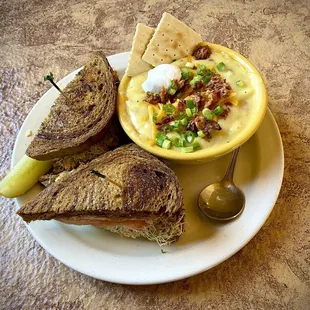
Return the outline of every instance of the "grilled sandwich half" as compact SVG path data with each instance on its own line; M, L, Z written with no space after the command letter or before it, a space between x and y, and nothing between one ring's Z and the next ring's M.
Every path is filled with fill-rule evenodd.
M177 241L184 230L184 214L182 189L177 178L172 170L159 160L134 144L129 144L106 153L98 157L87 164L80 167L45 189L33 200L24 205L17 213L27 222L38 220L57 220L65 223L79 225L91 225L109 230L131 238L143 237L162 245L168 244Z
M92 58L76 76L65 88L62 95L57 98L48 115L41 125L36 135L26 151L28 156L38 160L49 160L83 152L91 146L104 138L109 129L112 117L115 113L116 107L117 85L118 79L105 56L102 54Z

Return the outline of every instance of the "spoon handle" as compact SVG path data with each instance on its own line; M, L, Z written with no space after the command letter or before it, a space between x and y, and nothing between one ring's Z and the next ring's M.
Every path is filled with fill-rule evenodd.
M239 146L238 148L234 150L231 156L228 168L227 169L226 173L223 180L230 181L232 182L233 180L233 176L236 162L237 158L240 148Z

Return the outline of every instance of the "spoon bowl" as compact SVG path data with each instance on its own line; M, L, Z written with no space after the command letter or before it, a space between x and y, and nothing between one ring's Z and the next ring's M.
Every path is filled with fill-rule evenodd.
M233 152L227 171L223 180L218 183L211 184L202 190L198 198L198 206L202 213L212 219L223 221L230 220L239 216L242 212L244 208L245 204L245 196L243 192L234 184L233 179L233 174L237 157L239 152L239 148Z
M201 211L205 214L210 218L217 220L229 220L237 217L243 211L245 204L245 197L242 191L232 183L228 182L221 182L212 184L207 187L200 193L199 198L198 205Z

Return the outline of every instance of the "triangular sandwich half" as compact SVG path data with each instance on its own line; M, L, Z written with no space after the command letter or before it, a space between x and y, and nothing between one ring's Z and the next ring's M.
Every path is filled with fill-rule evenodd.
M116 107L117 83L117 77L105 56L103 54L93 57L67 86L63 91L64 95L59 95L51 109L49 114L41 124L37 133L26 151L26 155L38 160L48 160L82 152L103 138L108 130L111 119L115 112Z
M65 223L80 225L92 225L110 230L131 238L144 237L152 241L156 241L161 245L168 244L177 240L184 231L184 214L182 189L176 176L172 170L159 160L134 144L130 144L106 153L73 171L66 177L43 190L36 198L23 206L17 213L27 222L38 220L58 220Z

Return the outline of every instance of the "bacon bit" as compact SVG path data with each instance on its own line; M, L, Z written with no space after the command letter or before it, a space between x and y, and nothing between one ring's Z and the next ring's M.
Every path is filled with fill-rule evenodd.
M147 92L147 97L143 100L151 104L157 104L161 102L161 98L159 94L156 94L151 92Z
M178 90L179 90L184 87L185 83L185 80L178 80L180 81L176 81L177 87L178 85Z
M228 87L226 85L225 86L226 82L221 89L220 88L220 92L221 98L225 98L229 97L231 88L230 87L227 83Z
M216 121L212 120L207 120L201 115L196 115L193 121L190 122L187 127L188 130L194 131L196 132L200 130L204 132L209 140L211 137L211 131L214 130L221 130L221 127Z
M225 109L223 113L220 115L218 116L221 118L227 119L225 118L227 117L229 112L230 112L230 110L229 106L225 105L227 104L226 102L224 106L223 104L224 109ZM227 102L230 104L232 103Z
M198 94L195 93L191 95L190 98L191 99L196 103L194 104L198 104L201 100L201 96L202 95Z
M195 123L194 120L191 120L188 124L186 128L186 129L191 131L193 132L197 132L197 128Z
M163 127L169 123L174 120L174 116L172 115L165 115L159 123L156 123L157 127L158 130L161 131L163 130Z
M172 115L165 115L162 119L160 123L161 124L167 124L175 119L174 118Z
M197 106L199 111L203 109L205 104L206 98L205 99L205 94L201 93L198 94L196 93L193 94L189 97L194 101Z
M174 95L169 95L169 100L171 104L176 102L177 98L177 93Z
M220 99L229 97L231 89L230 85L227 83L225 79L222 79L220 75L217 74L213 76L206 86L206 89L212 91L210 92L216 93L219 97Z
M211 137L211 131L214 130L218 130L218 131L222 129L221 127L216 121L212 120L206 120L206 122L204 128L202 130L206 135L209 140Z
M161 103L165 104L167 101L167 89L163 86L160 93L160 97Z
M208 97L205 102L204 107L204 108L208 108L212 109L219 101L220 99L217 93L213 92L212 92L208 94Z
M198 130L203 130L205 126L206 120L202 115L199 115L195 117L194 121L195 125Z
M204 84L202 81L200 81L196 82L193 86L193 89L197 89L196 90L203 88Z
M180 112L184 112L186 108L186 103L184 99L180 99L182 100L179 100L178 105L178 111Z
M202 59L208 59L210 56L212 52L209 46L208 45L204 45L202 46L197 46L192 55L197 59L199 60Z

